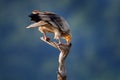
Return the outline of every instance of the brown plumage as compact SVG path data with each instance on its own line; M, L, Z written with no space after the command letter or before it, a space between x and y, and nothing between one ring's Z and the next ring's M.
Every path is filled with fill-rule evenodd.
M32 19L31 20L35 22L35 23L32 24L27 27L28 28L34 27L38 27L38 29L42 34L43 32L43 36L45 40L49 40L50 39L46 36L46 32L53 33L54 35L54 39L55 39L59 40L59 44L61 44L62 43L60 39L61 37L66 40L67 44L69 45L71 42L71 35L68 23L61 17L58 15L54 13L50 12L41 12L37 10L35 10L31 12L33 13L28 16Z

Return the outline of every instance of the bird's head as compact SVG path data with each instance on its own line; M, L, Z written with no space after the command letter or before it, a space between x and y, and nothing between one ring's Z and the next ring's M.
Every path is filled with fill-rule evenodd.
M38 22L41 20L40 15L39 17L40 11L36 10L32 11L33 12L29 15L28 15L31 19L31 21Z

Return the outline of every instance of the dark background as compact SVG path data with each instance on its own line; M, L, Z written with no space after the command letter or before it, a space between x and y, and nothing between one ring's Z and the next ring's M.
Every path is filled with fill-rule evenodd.
M28 19L28 14L30 14L32 10L51 11L56 13L64 17L68 22L70 24L72 36L72 42L73 46L72 47L69 55L67 58L66 62L67 72L67 76L68 80L120 80L120 0L1 0L0 3L0 80L56 80L57 78L58 59L59 51L56 49L50 46L39 39L42 35L37 29L38 28L28 29L24 28L30 24L31 24L29 17Z

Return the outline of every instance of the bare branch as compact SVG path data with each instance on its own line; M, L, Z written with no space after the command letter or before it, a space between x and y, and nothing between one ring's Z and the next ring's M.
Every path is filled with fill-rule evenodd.
M40 39L50 45L56 48L57 48L57 43L56 42L46 41L42 36Z
M62 44L59 45L59 44L55 42L49 41L44 40L42 36L41 40L54 47L55 48L57 48L60 52L58 61L59 63L58 72L57 79L60 80L66 80L66 71L65 64L65 60L70 50L71 46L71 43L70 45Z

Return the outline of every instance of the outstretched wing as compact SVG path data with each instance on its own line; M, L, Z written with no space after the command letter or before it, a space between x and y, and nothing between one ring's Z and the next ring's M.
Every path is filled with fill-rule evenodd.
M43 13L45 14L41 14L39 15L42 20L47 22L53 26L54 27L58 29L64 33L69 32L70 31L68 23L65 21L67 20L65 20L61 17L58 15L54 13L48 12Z

